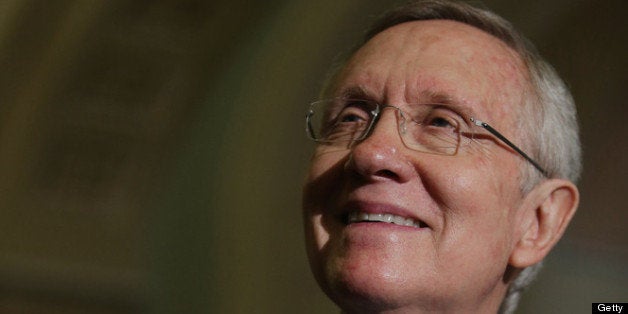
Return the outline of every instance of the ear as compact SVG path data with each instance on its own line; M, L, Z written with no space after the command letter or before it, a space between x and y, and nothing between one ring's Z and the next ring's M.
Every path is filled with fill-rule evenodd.
M579 193L577 188L572 182L561 179L551 179L541 183L526 195L523 203L521 225L523 229L519 240L514 247L509 260L509 265L519 268L524 268L540 262L549 252L561 237L574 214L579 202Z

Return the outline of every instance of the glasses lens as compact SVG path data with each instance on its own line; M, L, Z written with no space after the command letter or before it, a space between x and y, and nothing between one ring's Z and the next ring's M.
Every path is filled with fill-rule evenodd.
M404 144L409 148L416 151L444 155L455 155L461 146L470 140L470 132L465 131L464 118L444 105L436 104L417 104L404 106L404 110L394 106L380 106L375 102L363 100L339 98L315 102L311 104L307 117L307 129L309 137L319 142L336 146L349 146L352 142L361 140L366 137L374 122L375 116L384 114L383 109L394 109L397 113L397 121L399 133Z
M409 148L418 151L436 154L449 155L455 155L460 147L462 141L461 130L463 124L461 116L441 105L423 105L417 105L409 106L412 111L403 111L399 110L399 131L404 142Z
M343 145L353 141L364 139L373 120L373 116L377 111L377 104L371 101L348 99L332 99L330 100L324 100L312 103L307 116L307 121L308 133L310 137L318 142Z

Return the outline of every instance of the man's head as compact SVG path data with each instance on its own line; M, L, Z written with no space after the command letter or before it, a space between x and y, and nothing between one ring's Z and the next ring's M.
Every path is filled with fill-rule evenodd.
M573 183L579 172L579 150L577 146L577 127L573 105L561 82L509 27L488 13L462 5L439 1L429 1L404 7L386 16L333 75L323 93L325 98L359 99L399 108L381 107L380 116L366 138L343 146L321 143L316 148L304 189L303 205L308 255L314 275L325 292L346 312L421 311L496 311L520 271L540 262L559 239L578 205L578 192ZM453 156L419 151L408 145L405 123L419 122L437 131L457 125L466 144L459 147ZM510 148L469 121L471 117L488 122L539 160L550 174L546 179ZM344 107L328 109L325 116L332 121L343 111L343 119L352 122L362 118L358 106L350 105L348 111ZM571 139L576 145L557 145L559 157L553 157L554 136L560 140ZM420 113L421 121L408 122L408 113ZM557 136L551 123L567 123ZM398 223L370 222L375 220L392 221ZM419 128L423 133L432 129Z

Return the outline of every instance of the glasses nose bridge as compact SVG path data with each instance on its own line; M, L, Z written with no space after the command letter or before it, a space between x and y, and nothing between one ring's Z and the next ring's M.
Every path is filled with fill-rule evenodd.
M365 139L371 137L377 130L380 125L382 120L388 120L391 118L384 118L390 115L385 115L386 109L394 109L393 116L391 117L393 120L392 122L397 136L399 136L399 139L403 141L402 136L402 129L405 123L405 117L402 110L398 107L393 105L379 105L379 107L376 111L373 122L371 126ZM381 127L387 127L386 125Z

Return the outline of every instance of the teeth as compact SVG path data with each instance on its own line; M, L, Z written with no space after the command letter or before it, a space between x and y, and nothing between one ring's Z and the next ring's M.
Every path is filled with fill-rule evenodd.
M404 226L411 226L415 227L420 228L424 226L421 222L408 218L387 213L385 214L378 213L376 214L370 214L363 212L351 212L348 216L347 223L362 222L382 222L391 223Z
M393 220L393 215L391 214L384 214L384 222L386 222L391 223Z
M404 224L407 226L412 226L414 225L414 221L412 219L408 218L406 219Z
M362 221L367 220L369 220L369 214L365 213L359 213L358 218L358 219Z
M393 216L393 220L392 223L399 225L405 225L406 218L399 216Z

